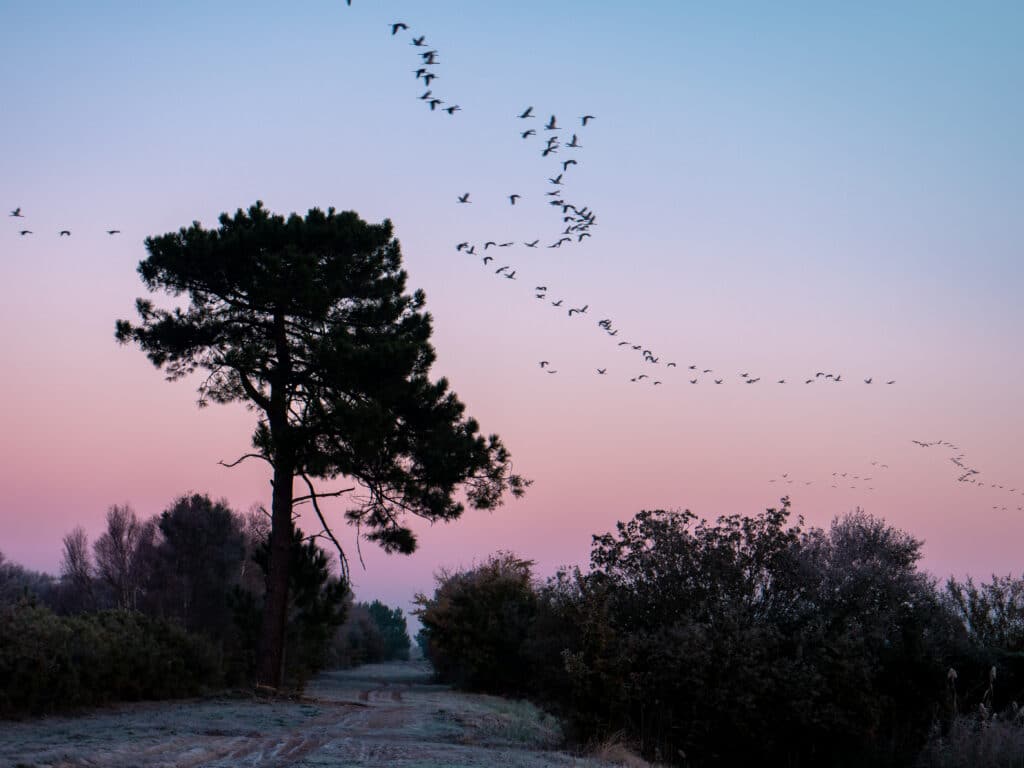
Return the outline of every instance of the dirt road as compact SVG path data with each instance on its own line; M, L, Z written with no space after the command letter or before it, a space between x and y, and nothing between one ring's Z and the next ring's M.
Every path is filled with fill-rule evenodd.
M556 751L561 739L558 724L527 703L457 692L430 682L428 666L415 663L369 665L356 670L324 674L309 686L305 700L294 702L231 698L213 698L160 703L127 704L76 717L55 717L18 723L0 722L0 766L62 767L97 766L116 768L156 767L315 766L391 766L425 768L487 767L540 768L572 766L595 768L609 764Z

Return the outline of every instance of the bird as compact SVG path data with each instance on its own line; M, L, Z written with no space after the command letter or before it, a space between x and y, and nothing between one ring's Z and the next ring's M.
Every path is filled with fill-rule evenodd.
M470 244L469 243L468 241L465 241L458 244L457 243L456 249L457 251L461 251L468 248Z
M392 36L395 36L399 30L407 30L408 26L404 23L400 22L395 23L391 24L391 30Z
M593 236L590 233L584 232L580 234L579 233L577 241L581 243L584 237L589 237Z
M495 271L495 274L500 274L505 271L509 269L511 267L508 265L506 265L499 268Z
M445 110L450 115L454 115L454 112L461 111L461 107L458 105L453 105L453 106L445 108L444 112Z
M559 371L550 369L546 371L550 374L555 374Z
M556 307L560 307L563 304L564 300L562 299L557 300L559 301L553 302L552 301L552 306Z
M545 126L545 130L559 130L557 126L556 117L555 115L552 115L549 121Z
M20 230L18 235L23 236L33 234L33 232L29 230Z
M436 99L431 99L429 103L431 111L435 111L436 107L443 103L442 100L434 98Z
M666 367L677 367L677 364L674 362L668 362L666 365Z
M516 270L513 270L513 271L504 275L505 279L515 280Z
M507 242L499 243L499 247L505 248L514 245L514 242L510 241Z
M779 379L777 383L781 384L785 384L786 382L786 380L784 379Z
M562 173L555 177L548 179L551 184L558 185L562 185L563 181L562 180L564 173Z
M484 244L484 248L486 251L489 247L493 246L495 246L498 244L494 241L488 241Z
M723 383L723 379L715 379L714 382L716 384L721 384Z
M692 365L688 366L689 371L690 370L696 370L697 368L697 366L695 365Z
M550 145L542 151L542 157L546 157L550 154L557 153L557 145Z
M699 380L695 379L690 379L692 380L689 380L691 384L697 384ZM716 383L721 383L718 381L716 381Z
M645 378L649 378L647 374L642 374L638 376L637 375L637 380L641 380Z
M528 130L521 133L521 137L524 139L528 138L528 137L536 134L536 130L532 129L528 129Z
M545 291L547 290L547 286L536 286L535 289L537 291Z
M593 115L585 115L581 117L581 122L584 127L585 127L590 120L595 119Z
M433 73L426 72L421 76L428 87L433 79L438 79L439 76Z
M432 91L428 89L426 92L419 97L420 100L429 101L432 97Z
M521 119L525 119L529 118L534 117L533 113L533 106L529 106L528 108L521 113L521 114L517 116Z
M21 207L17 207L11 211L9 215L12 217L23 217L22 211Z
M563 172L567 170L570 165L578 165L577 161L573 159L570 159L562 162Z
M458 203L470 203L469 196L470 198L470 193L465 193L464 195L458 196Z
M871 384L874 378L870 377L863 380L867 384Z
M418 47L425 47L425 36L421 36L419 37L414 37L411 44Z
M107 230L106 233L111 236L115 235L120 234L120 230L114 229L110 229L112 230Z
M580 148L583 146L578 143L578 139L576 134L573 134L570 142L565 145L570 148Z
M466 251L467 254L471 255L475 255L476 253L475 249L475 245L469 247Z
M524 242L524 245L531 248L535 248L538 246L539 240L540 239L529 242Z
M549 361L543 360L539 362L540 368L544 368L550 364Z
M597 369L596 369L598 374L603 375L607 374L607 369L605 368L599 368Z
M631 343L627 341L622 341L618 343L617 346L623 346L628 345Z
M517 200L520 199L521 195L517 194L510 194L509 198L511 205L515 205Z
M494 260L494 257L490 256L486 256L484 257L483 258L483 264L485 265L489 264L489 262Z
M656 380L651 383L654 385L659 385L663 383L659 380Z
M890 380L885 383L888 385L894 384L896 383L895 380Z
M71 234L70 230L62 230L59 232L59 236L70 236Z
M814 382L814 379L809 379L805 381L805 384L810 384Z

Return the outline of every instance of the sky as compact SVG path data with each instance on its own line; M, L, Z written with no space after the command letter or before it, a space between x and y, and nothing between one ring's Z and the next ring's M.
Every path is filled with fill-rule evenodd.
M239 406L196 408L195 381L168 383L138 349L114 343L114 321L132 316L144 239L260 201L279 214L331 206L395 224L411 286L426 291L438 357L432 374L446 377L484 431L501 434L520 472L535 481L524 499L444 525L418 527L421 548L413 557L386 556L367 544L354 575L357 596L406 605L439 568L469 565L500 549L535 560L541 577L563 564L587 563L591 536L646 508L690 509L701 517L758 512L787 495L809 524L820 525L859 506L924 540L924 564L935 576L1024 572L1024 417L1021 406L1024 252L1024 6L1015 2L779 2L432 1L178 2L0 0L0 360L0 552L30 567L57 571L63 534L80 524L95 539L110 504L127 503L147 518L188 490L225 498L238 510L269 503L269 479L263 466L221 467L248 448L254 416ZM589 239L551 250L563 224L547 193L566 158L565 199L598 215ZM431 91L456 113L428 109L413 34L439 52ZM541 158L550 115L583 146ZM514 242L488 267L479 259L488 240ZM985 485L958 483L957 455ZM654 365L617 340L640 344L660 358ZM620 335L609 339L597 320L610 318ZM506 264L517 271L512 282L493 272ZM477 245L475 256L455 249L463 240Z

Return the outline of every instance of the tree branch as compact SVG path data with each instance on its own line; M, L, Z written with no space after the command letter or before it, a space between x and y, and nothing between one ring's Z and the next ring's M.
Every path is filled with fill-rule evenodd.
M330 496L337 496L348 491L341 491L328 494L318 494L308 476L304 473L298 474L304 481L309 489L310 493L307 497L312 503L314 509L323 527L323 531L334 545L338 552L340 565L343 578L350 584L350 574L347 557L344 551L327 522L318 504L318 499L321 495Z
M260 459L265 461L273 467L273 462L268 458L260 454L249 453L242 456L234 462L227 463L222 460L218 461L218 464L225 467L230 468L236 467L247 459L252 458Z

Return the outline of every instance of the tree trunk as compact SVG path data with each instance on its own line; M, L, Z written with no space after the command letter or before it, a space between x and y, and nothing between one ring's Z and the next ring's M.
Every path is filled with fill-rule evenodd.
M277 312L274 318L274 330L277 364L271 376L270 408L267 415L273 446L274 470L269 568L263 616L257 682L276 689L280 687L283 671L285 637L287 622L290 562L293 533L292 508L295 459L288 418L288 405L287 385L291 372L291 362L283 314Z
M280 687L283 670L285 636L287 621L290 559L293 531L292 514L292 497L293 477L291 467L278 459L274 472L269 568L262 623L257 679L259 684L275 688Z

